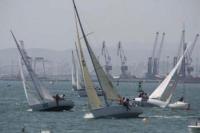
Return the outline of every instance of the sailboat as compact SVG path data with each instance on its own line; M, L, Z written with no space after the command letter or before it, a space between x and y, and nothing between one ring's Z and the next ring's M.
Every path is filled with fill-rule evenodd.
M197 120L189 125L188 124L189 133L200 133L200 119L198 118Z
M171 87L169 87L171 81L178 68L181 66L182 62L183 59L190 47L189 45L186 50L185 50L183 54L179 59L177 63L171 71L161 83L151 94L147 99L145 99L141 98L143 97L135 98L136 103L137 103L142 106L157 106L162 108L169 107L171 106L168 106L171 100L172 94L174 93L176 86L177 82L175 81Z
M74 70L76 70L75 75L76 73L76 79L73 80L76 82L74 89L75 87L76 89L76 91L80 97L87 97L87 94L84 83L83 82L83 73L82 69L81 69L80 70L81 73L79 75L79 71L78 67L79 68L78 66L80 66L80 69L81 67L81 64L80 55L77 44L76 43L75 41L76 53L78 59L78 63L79 65L76 65L75 58L74 54L72 54L72 59L75 60L71 63L74 63ZM80 37L77 23L76 21L76 32L78 45L81 45ZM96 90L98 96L103 96L103 90L97 86L95 86L95 90ZM75 18L76 20L76 15ZM73 81L72 84L73 86Z
M71 110L69 109L73 108L74 104L72 101L73 100L68 100L63 97L61 97L57 94L55 97L51 95L49 91L45 88L41 81L40 81L32 68L30 60L30 58L24 48L24 44L20 45L17 40L12 31L11 32L11 33L16 45L19 52L20 58L20 73L24 90L25 92L26 98L30 107L33 111L54 111ZM31 80L29 82L26 80L23 69L23 63L24 65L30 78L29 80Z
M85 114L84 118L105 118L109 117L122 118L130 118L137 117L142 113L142 109L139 107L134 106L136 105L130 105L128 111L125 106L121 105L118 103L121 98L121 97L117 92L114 87L112 83L109 79L107 75L104 71L102 67L97 59L88 42L87 38L83 29L81 21L75 3L75 1L73 0L74 9L76 14L83 37L93 65L98 80L100 85L104 92L104 98L105 104L103 105L96 92L90 76L88 70L84 57L81 45L79 45L80 54L81 60L81 65L83 73L84 81L88 97L89 105L89 113Z

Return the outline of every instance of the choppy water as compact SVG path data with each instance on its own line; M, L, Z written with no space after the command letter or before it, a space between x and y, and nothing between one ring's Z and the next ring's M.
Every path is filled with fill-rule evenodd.
M81 133L85 132L90 133L188 133L187 125L191 123L190 122L193 118L200 117L200 96L199 98L200 90L200 86L197 84L185 85L186 90L185 93L186 98L191 104L192 110L188 111L173 111L169 109L162 109L154 108L144 109L143 117L148 117L147 122L143 123L143 118L131 119L107 119L89 120L83 119L84 111L88 110L87 109L86 102L87 99L78 97L71 89L71 82L58 82L53 85L48 85L53 94L57 92L64 93L74 101L76 106L72 111L60 112L36 112L26 111L29 109L26 101L24 92L22 87L21 82L9 81L0 81L0 133L21 133L21 129L25 127L27 133L39 133L41 129L51 129L53 133ZM120 93L128 96L132 95L136 95L137 83L121 83L118 89L119 89ZM146 91L151 92L157 85L148 83L143 85ZM175 96L175 100L183 94L183 85L179 85Z

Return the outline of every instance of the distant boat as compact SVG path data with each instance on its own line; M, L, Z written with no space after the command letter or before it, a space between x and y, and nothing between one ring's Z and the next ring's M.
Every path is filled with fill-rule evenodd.
M72 101L73 100L68 100L63 97L61 97L57 94L56 96L52 96L49 91L45 88L41 81L40 81L32 68L30 61L30 58L25 50L23 44L22 46L19 44L12 31L11 32L11 33L16 44L17 48L19 52L20 58L20 64L19 62L20 67L20 71L23 87L25 92L26 98L30 107L33 111L54 111L71 110L69 109L73 108L74 104ZM24 65L30 78L30 84L28 84L24 75L23 67L23 63Z
M200 121L198 119L194 124L188 125L189 132L192 133L200 133Z
M73 0L74 8L81 30L87 48L96 74L100 85L104 92L104 97L105 105L103 105L103 104L97 95L96 91L95 90L94 85L89 74L89 72L86 63L83 53L81 45L79 43L81 66L83 73L83 77L88 97L89 107L90 110L89 113L85 114L84 118L106 118L110 117L121 118L129 118L138 117L142 112L141 108L133 105L130 105L128 109L124 106L119 104L121 97L114 88L114 87L111 81L110 81L96 57L89 44L86 36L82 26L76 6L74 0Z
M76 69L77 71L76 67L75 58L73 51L72 52L72 71L71 75L72 77L71 82L72 80L72 86L73 90L77 91L75 90L77 90L77 86L76 81L77 83L75 76L77 75L76 72L77 74Z
M186 50L184 52L175 66L171 71L161 83L151 94L148 98L145 99L141 97L137 98L135 98L136 103L137 103L142 106L157 106L163 108L167 107L171 107L173 106L168 106L171 100L172 94L174 93L176 86L177 82L173 82L175 83L170 87L169 88L170 81L171 83L172 78L176 72L179 67L181 66L182 62L183 59L187 52L190 47L188 46ZM184 104L178 104L180 103L179 101L177 105L177 103L173 105L183 106L182 105Z

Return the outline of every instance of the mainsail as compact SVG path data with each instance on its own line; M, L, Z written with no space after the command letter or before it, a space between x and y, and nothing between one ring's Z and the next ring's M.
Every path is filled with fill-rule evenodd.
M187 52L190 47L189 45L186 50L185 50L183 54L180 58L176 65L175 66L167 76L162 82L153 92L149 97L151 99L159 99L164 101L168 99L171 94L173 90L167 90L167 88L172 78L181 64L183 59ZM170 89L174 89L173 87Z
M44 102L46 100L52 100L50 101L54 100L49 91L43 87L41 82L38 79L35 73L32 68L29 58L29 57L26 52L24 48L19 45L17 40L14 35L12 31L11 32L12 36L15 42L20 55L28 72L28 73L33 84L34 88L36 91L39 97L38 97L39 99L38 100L42 102Z
M73 0L74 8L77 16L83 37L85 42L91 59L96 73L97 75L98 80L100 85L104 92L106 96L106 99L113 101L114 100L119 100L120 96L115 89L112 83L107 76L107 75L104 71L102 67L97 59L88 42L87 38L83 29L79 15L75 4L74 0Z

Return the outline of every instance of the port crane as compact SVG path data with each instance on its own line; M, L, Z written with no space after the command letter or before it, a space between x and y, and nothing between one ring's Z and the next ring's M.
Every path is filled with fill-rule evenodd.
M156 64L157 68L156 66L157 70L155 71L156 73L155 72L156 75L159 74L160 66L160 60L162 52L164 42L165 36L166 35L164 31L162 34L162 38L160 42L159 49L156 57L157 59L156 60Z
M128 77L128 69L127 62L127 58L123 49L122 46L121 42L119 41L118 45L117 54L120 58L121 62L121 73L120 77Z
M157 45L159 34L159 32L156 32L156 34L153 47L152 54L148 59L147 77L152 77L154 72L155 74L156 72L156 67L157 61L153 58L155 58L155 53Z
M185 78L187 75L190 76L194 69L192 65L192 57L191 59L192 53L197 42L199 37L199 34L196 34L196 35L192 44L191 43L191 48L186 55L183 60L180 72L181 76L181 77ZM186 49L187 45L186 41L185 40L185 30L183 30L182 33L179 47L178 52L178 53L177 57L174 57L174 65L177 61L177 58L179 58L181 53Z
M191 72L195 71L194 70L194 69L192 65L192 57L191 57L195 46L197 41L199 37L199 34L196 34L195 38L193 42L190 50L187 54L185 58L186 58L186 61L187 69L186 69L189 76L191 76Z
M165 32L162 33L162 37L160 42L158 47L159 33L160 32L156 32L154 43L152 53L151 55L148 59L148 64L147 77L151 77L152 78L156 77L159 73L160 61L160 59L163 47L165 36ZM157 48L158 50L156 53Z

